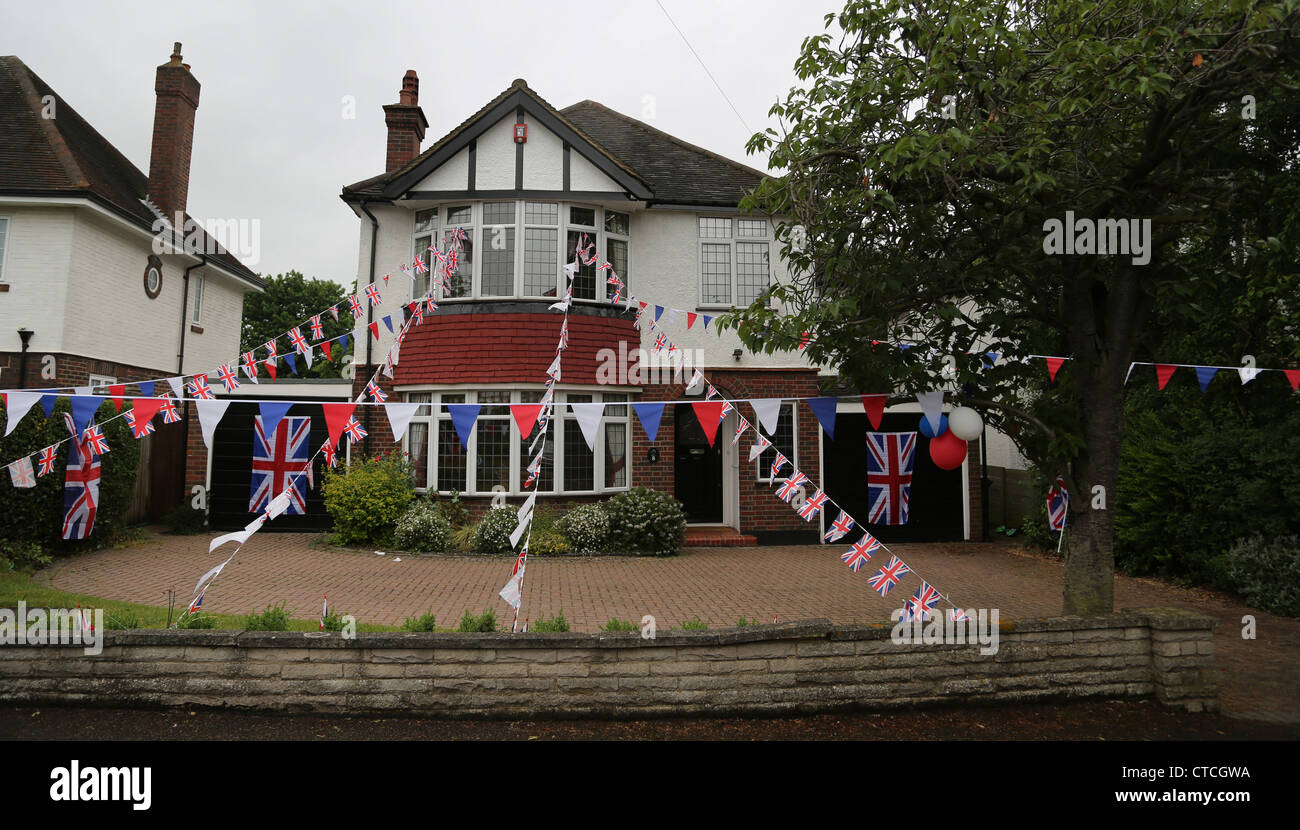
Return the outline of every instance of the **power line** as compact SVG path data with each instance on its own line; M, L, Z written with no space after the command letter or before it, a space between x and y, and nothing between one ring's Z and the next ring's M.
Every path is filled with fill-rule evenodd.
M693 47L682 31L671 17L660 0L656 0L656 3L692 53L722 96L727 102L742 124L747 132L752 135L754 131L749 126L735 105L727 95L700 56Z

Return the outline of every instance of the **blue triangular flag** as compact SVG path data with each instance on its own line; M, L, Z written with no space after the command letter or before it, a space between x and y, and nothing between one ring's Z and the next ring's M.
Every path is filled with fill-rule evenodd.
M472 432L481 407L481 404L446 404L451 419L463 448L468 449L468 440Z
M51 417L55 405L57 401L57 395L46 395L41 398L40 403L47 418Z
M1217 372L1217 367L1209 366L1196 366L1195 370L1202 393L1206 392L1208 385Z
M91 416L99 407L102 402L102 398L95 396L76 395L71 398L72 413L77 436L81 435L86 429Z
M658 322L664 310L664 306L655 305L655 322Z
M806 401L810 408L829 437L833 440L836 415L837 397L821 397L819 398L811 398Z
M298 375L296 368L296 360L295 355L291 352L287 352L279 357L284 358L291 371L294 375Z
M348 335L343 333L338 339L340 346L340 348L346 351L348 342Z
M650 442L655 442L665 406L665 403L634 403L632 406Z
M391 315L387 315L383 318L383 322L387 328L391 332L389 333L394 333L394 328L391 319Z
M707 315L703 315L703 323L706 330L713 317Z
M1000 352L987 351L983 362L985 368L994 368L996 362L1001 356Z
M154 391L154 381L144 381L136 383L141 393L145 397L153 397Z
M898 346L900 352L905 352L912 347L912 344L904 343L899 343Z
M259 404L259 411L262 418L264 433L269 439L273 439L276 428L289 409L293 406L292 402L264 402Z

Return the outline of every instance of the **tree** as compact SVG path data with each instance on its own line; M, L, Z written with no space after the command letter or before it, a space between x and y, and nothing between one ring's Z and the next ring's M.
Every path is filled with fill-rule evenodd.
M267 278L264 292L245 294L241 338L241 353L256 349L260 358L265 358L265 344L274 337L280 337L296 326L313 342L307 322L312 315L324 312L321 319L326 339L352 332L352 318L345 305L337 321L326 310L331 306L344 301L347 295L342 287L336 283L322 280L308 280L297 270ZM340 378L344 362L342 350L334 349L328 361L318 350L312 367L308 369L302 361L298 360L298 374L303 377ZM288 344L282 340L278 342L278 350L283 355Z
M1296 110L1300 29L1295 2L1150 0L1126 3L1051 0L1033 3L854 0L841 14L826 16L842 33L807 37L795 67L803 84L770 110L784 125L751 138L749 152L770 152L772 168L787 172L764 182L742 206L781 217L777 234L795 277L726 321L754 350L784 349L809 331L809 356L862 388L891 388L913 393L942 385L975 406L1043 469L1062 471L1072 494L1063 606L1067 615L1113 611L1113 528L1126 385L1133 360L1146 360L1168 330L1218 302L1225 286L1248 280L1252 289L1232 296L1247 305L1280 301L1279 321L1295 314L1295 251L1270 230L1279 220L1250 210L1277 189L1279 170L1295 169L1295 131L1258 129L1258 111ZM1072 357L1052 384L1041 361L1013 361L985 370L985 351ZM1082 254L1062 251L1066 235ZM1090 221L1066 230L1066 217Z

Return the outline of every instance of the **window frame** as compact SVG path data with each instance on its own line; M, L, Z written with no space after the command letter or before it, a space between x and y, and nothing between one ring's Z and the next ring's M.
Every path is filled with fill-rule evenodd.
M441 219L441 207L414 211L412 215L412 254L410 258L412 264L417 257L423 257L428 267L427 274L419 275L424 281L427 291L423 293L417 292L417 284L414 278L410 280L408 302L427 297L436 297L439 283L437 259L428 248L437 244L440 239ZM431 211L433 215L429 228L419 230L418 216L426 210ZM428 243L423 245L419 243L424 239L428 239Z
M0 284L5 282L6 262L10 246L11 229L13 225L10 214L0 214Z
M787 457L789 461L789 468L782 471L787 473L798 468L799 432L799 412L798 401L782 401L782 412L788 407L791 414L791 452ZM768 451L762 452L755 461L755 480L760 483L774 484L786 481L789 477L788 473L772 477L770 472L772 461L767 459L768 454L771 449L778 449L774 440L772 446ZM756 430L761 429L761 424L757 420L756 413L754 426ZM778 420L778 430L781 420L779 415Z
M192 275L195 281L191 287L191 296L190 323L194 325L201 324L206 279L206 275L201 271L197 271Z
M724 310L742 307L737 305L739 260L738 255L738 246L751 244L764 245L767 250L767 288L771 287L773 278L772 269L772 255L773 229L771 221L765 217L736 215L696 214L697 243L697 278L699 308ZM704 282L704 254L706 244L729 248L729 302L706 301ZM730 233L725 237L703 237L700 226L704 219L726 220L730 222ZM739 236L739 230L741 222L762 222L765 232L763 236Z

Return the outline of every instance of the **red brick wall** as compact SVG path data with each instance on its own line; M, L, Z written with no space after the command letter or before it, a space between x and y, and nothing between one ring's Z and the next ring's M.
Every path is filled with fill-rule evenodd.
M53 379L41 377L42 362L47 353L30 351L27 357L27 374L24 388L71 387L86 385L90 374L114 377L121 383L154 379L167 374L169 370L134 366L75 355L54 353L56 374ZM19 388L20 352L0 353L0 388Z

